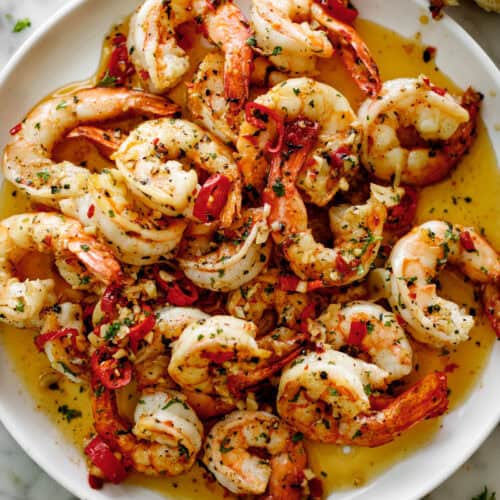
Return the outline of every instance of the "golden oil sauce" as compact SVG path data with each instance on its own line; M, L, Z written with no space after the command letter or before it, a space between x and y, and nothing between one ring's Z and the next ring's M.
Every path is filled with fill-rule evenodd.
M496 248L500 250L500 233L497 222L500 215L496 202L500 197L500 174L492 147L484 126L480 123L477 137L469 153L447 179L422 191L417 214L418 222L436 218L473 226L482 232ZM2 325L0 338L18 373L35 400L38 409L49 415L65 436L81 448L84 441L93 431L88 390L61 379L56 386L43 387L39 377L50 370L46 356L37 352L33 340L35 334ZM311 468L323 481L325 494L344 488L362 485L429 441L440 427L440 419L435 419L418 424L388 445L372 449L307 443ZM408 379L409 383L415 382L425 374L437 369L447 371L450 390L450 408L456 407L474 387L492 349L494 335L483 317L479 316L469 340L453 349L437 351L414 342L415 356L415 370ZM427 74L434 83L455 92L460 92L451 81L437 69L432 60L425 63L422 57L424 47L415 40L409 40L370 22L361 20L356 24L360 35L367 43L380 69L383 80ZM192 471L178 478L152 478L136 475L128 479L131 483L155 490L168 497L182 499L227 498L228 494L213 481L209 481L201 468L196 465ZM348 98L355 109L363 98L338 59L318 63L319 79L334 86ZM481 310L472 286L454 272L444 271L440 277L443 289L441 294L464 306L472 312ZM112 39L116 33L128 33L127 21L114 27L104 44L102 62L96 76L58 90L53 96L62 96L96 84L102 77L112 49ZM86 160L92 165L106 166L94 148L83 141L61 144L55 154L78 163ZM10 185L4 184L0 198L0 218L26 210L29 204L22 194ZM207 51L207 46L196 34L190 53L193 71ZM123 412L131 416L137 396L129 391L119 397ZM185 83L181 83L168 95L179 104L185 106ZM61 409L64 405L82 413L69 423ZM36 260L36 269L23 269L23 274L40 276L40 260ZM48 262L44 276L54 275ZM131 85L139 87L139 80L134 80ZM192 73L184 80L190 81Z

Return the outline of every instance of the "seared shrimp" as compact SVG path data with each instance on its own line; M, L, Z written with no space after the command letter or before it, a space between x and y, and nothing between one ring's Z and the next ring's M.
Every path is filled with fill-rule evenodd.
M392 251L389 261L391 272L391 294L389 300L393 308L406 323L406 328L417 340L437 347L453 345L467 340L470 331L474 324L474 318L465 312L458 304L437 296L437 288L434 282L439 269L448 262L459 267L463 273L475 282L497 284L500 278L500 258L496 251L474 229L439 221L429 221L415 228L397 242Z
M242 215L232 226L216 234L217 247L215 246L211 234L208 240L197 235L187 235L185 239L185 249L178 259L180 266L188 278L201 288L217 291L228 291L233 290L253 279L264 269L269 259L272 247L266 218L268 213L268 206L261 209L248 209Z
M252 22L255 32L257 46L263 51L278 68L295 74L314 73L316 58L330 58L333 54L333 48L324 30L314 28L312 24L312 12L313 4L312 0L254 0L252 8Z
M260 495L277 500L298 500L303 497L302 487L305 482L305 470L308 462L305 448L302 441L287 424L274 415L261 411L237 411L230 414L220 421L210 430L204 445L203 462L215 476L219 483L233 493L240 495L250 494ZM259 454L253 453L251 449L259 449Z
M171 219L146 206L136 199L128 187L122 174L117 170L108 170L102 173L91 176L88 181L89 192L82 196L61 201L60 205L62 212L78 219L88 228L96 228L98 232L113 249L122 262L135 265L148 265L169 258L180 242L187 223L180 219Z
M282 341L278 332L276 339L266 338L258 341L255 339L257 328L253 323L228 316L214 316L189 325L173 345L171 361L168 370L172 379L184 389L191 392L198 392L221 399L230 403L234 401L234 396L239 394L243 389L257 384L279 370L287 362L298 354L303 337L290 335L291 340L284 333Z
M64 137L71 129L88 122L101 122L124 116L133 113L150 116L168 116L174 114L178 108L164 99L141 92L123 89L95 88L81 91L66 97L51 99L40 104L33 109L23 122L20 130L6 147L3 166L6 179L25 191L30 195L46 204L56 204L57 200L74 196L80 196L85 191L89 173L87 169L75 165L67 161L56 163L51 160L51 153L56 143Z
M30 252L51 253L58 259L78 259L94 277L106 284L122 279L121 268L112 251L87 233L79 222L56 213L39 213L21 214L12 216L0 222L0 282L2 283L0 297L0 320L19 327L32 327L40 324L40 314L43 309L55 304L54 283L52 279L20 281L14 274L15 264L25 255Z
M250 184L260 191L264 185L269 169L269 155L266 154L272 144L274 153L283 143L283 123L303 118L317 123L319 128L313 149L307 162L297 175L297 184L307 195L311 202L324 207L339 189L347 191L351 179L356 172L359 163L357 153L361 138L361 127L347 99L334 88L309 78L294 78L278 84L266 93L247 105L246 119L241 126L237 146L239 157L239 165L246 184Z
M461 104L446 91L432 85L426 77L421 76L417 79L398 79L385 82L379 94L365 101L359 111L359 118L364 130L362 148L362 162L369 172L378 178L415 185L426 185L441 180L460 160L473 142L481 95L470 89L463 95Z
M350 353L365 353L371 358L371 362L389 373L385 380L390 381L401 378L410 373L412 369L412 349L404 330L398 323L395 315L376 304L366 301L361 301L340 306L336 304L330 305L327 310L314 320L308 319L308 330L315 340L326 343L336 350L348 348Z
M241 204L241 187L239 171L230 150L207 132L189 121L178 119L151 120L137 127L122 144L113 158L133 192L148 206L170 216L187 215L192 216L193 205L199 188L197 168L212 174L219 174L226 177L231 186L220 217L227 227L239 213Z
M124 463L138 472L155 476L176 476L190 470L202 445L203 427L195 413L187 403L184 394L174 390L155 391L144 391L135 410L135 423L133 427L118 414L115 393L94 380L91 395L93 415L97 433L111 449L121 454Z
M279 415L293 427L311 439L327 443L344 444L372 447L382 445L393 440L403 431L425 419L439 416L446 411L448 402L446 375L439 373L429 374L415 385L397 397L383 410L372 410L369 395L372 390L385 389L388 373L376 366L353 358L338 351L327 350L320 353L311 353L297 359L284 370L280 381L277 404Z

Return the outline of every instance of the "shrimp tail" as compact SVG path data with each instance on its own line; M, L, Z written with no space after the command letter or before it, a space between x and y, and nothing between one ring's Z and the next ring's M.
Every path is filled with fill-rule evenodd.
M351 444L373 447L382 445L391 441L403 431L424 420L442 415L448 409L448 397L447 376L441 372L435 372L426 376L416 384L395 399L381 411L364 419L360 419L361 425L352 438Z
M133 91L131 95L129 90L128 92L129 98L127 102L127 106L130 111L139 112L156 117L170 117L175 115L181 111L178 105L169 101L163 97L138 91Z
M493 330L498 338L500 339L500 292L498 285L492 284L488 284L484 286L482 292L482 296L483 306L487 317Z
M68 139L73 139L82 138L88 140L97 147L102 156L109 159L119 148L122 142L122 140L116 137L112 131L105 130L92 126L86 126L82 125L75 128L65 137Z
M270 479L268 489L268 494L262 496L263 500L300 500L302 497L302 485L305 479L304 470L307 466L307 454L290 450L289 453L285 453L272 457L271 464L272 473Z

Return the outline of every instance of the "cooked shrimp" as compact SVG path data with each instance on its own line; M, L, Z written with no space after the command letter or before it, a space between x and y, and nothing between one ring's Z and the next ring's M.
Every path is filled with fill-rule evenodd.
M262 411L237 411L228 415L217 423L210 431L204 445L203 462L215 476L219 483L233 493L240 495L248 494L260 495L277 500L298 500L303 497L302 487L305 482L305 470L308 462L306 451L300 436L276 416ZM251 449L258 449L261 453L255 454Z
M263 51L278 68L296 74L313 73L315 69L316 58L330 58L333 54L333 48L325 32L320 29L315 29L312 24L312 12L313 4L312 0L254 0L252 7L252 22L255 32L257 46Z
M276 339L266 338L258 341L255 339L257 327L252 323L229 316L213 316L207 319L190 324L172 346L172 356L168 371L173 380L188 392L198 392L221 399L232 404L234 396L239 394L243 389L257 384L279 370L289 360L298 354L303 337L289 332L281 338L279 334ZM265 348L259 346L265 344Z
M56 163L51 159L51 153L56 143L64 137L71 129L88 122L101 122L135 113L151 116L168 116L174 114L178 108L164 99L141 92L122 89L94 88L80 91L66 97L51 99L40 104L33 109L22 123L22 127L5 149L3 168L6 179L25 191L36 199L46 204L56 204L57 200L74 196L81 196L86 190L87 179L89 174L87 169L73 164L67 161Z
M78 304L63 303L54 306L43 313L43 322L40 334L35 340L40 350L43 349L53 369L61 373L73 382L80 383L87 378L88 365L86 360L87 356L88 344L84 331L82 307Z
M372 390L385 389L388 373L376 366L353 358L338 351L327 350L320 353L311 353L296 359L289 367L284 370L280 381L277 404L279 415L293 427L311 439L327 443L344 444L375 447L392 441L402 432L424 419L440 416L446 411L448 402L446 375L439 373L429 374L415 385L397 397L383 410L372 410L369 395Z
M14 274L15 264L25 255L30 252L51 253L58 259L77 259L84 264L88 271L100 281L107 284L121 279L121 268L112 251L93 237L87 234L79 222L56 213L43 212L14 215L0 222L0 280L2 284L0 298L0 320L19 327L39 326L41 310L55 304L54 283L52 279L20 281Z
M146 206L136 199L127 185L123 176L119 171L113 169L91 176L88 180L88 186L89 192L77 198L73 198L61 201L60 205L62 212L78 219L88 228L96 228L98 232L113 249L122 262L139 266L152 264L170 257L180 242L187 224L184 220L165 217L160 213Z
M375 95L380 91L381 85L381 81L378 67L365 43L353 27L337 19L332 15L329 14L327 7L319 5L318 3L313 3L311 10L312 18L326 29L331 43L338 52L344 65L360 89L367 94L371 96Z
M198 189L198 168L212 174L219 174L224 176L232 183L220 218L227 227L239 213L241 205L241 185L239 172L230 150L207 132L191 122L181 119L151 120L138 126L123 143L113 158L133 192L148 206L170 216L187 215L191 214Z
M437 296L437 288L434 282L439 269L448 262L459 267L464 274L477 283L498 283L500 276L500 258L496 251L474 229L439 221L429 221L415 228L399 240L393 248L389 261L391 272L391 295L389 299L392 307L406 323L406 328L417 340L437 347L453 345L467 340L470 331L474 324L474 318L465 312L458 304Z
M426 77L422 76L416 79L403 78L385 82L379 94L365 101L359 111L359 117L364 129L362 149L362 160L365 167L378 178L415 185L426 185L441 180L460 160L467 151L474 139L481 95L470 89L463 95L461 104L446 91L432 85Z
M315 339L326 343L336 350L347 347L350 353L356 352L365 353L371 358L371 362L389 373L385 380L390 381L401 378L410 373L412 369L412 348L403 329L398 323L395 315L376 304L366 301L360 301L341 306L334 304L330 305L326 311L317 318L308 320L308 330Z
M144 391L135 410L135 423L133 427L118 414L115 392L103 387L94 379L91 393L92 409L97 433L111 448L121 454L125 463L138 472L155 476L176 476L190 470L202 445L203 427L195 413L187 403L184 394L174 390L155 391Z
M270 144L279 144L283 139L283 131L273 118L277 115L283 123L302 118L318 123L319 127L317 138L310 156L297 177L298 186L306 193L311 202L324 207L339 190L348 190L350 181L356 172L359 164L357 153L361 139L360 135L361 127L347 99L334 88L309 78L294 78L281 83L256 99L252 111L246 113L246 119L241 126L237 146L239 157L238 162L246 184L250 184L258 190L263 188L270 168L268 156L266 152Z
M491 326L495 333L498 338L500 338L500 291L498 285L488 284L484 286L482 294L482 299L484 307L485 312L489 320Z
M207 239L195 234L191 236L187 235L184 241L186 248L178 257L180 266L188 278L201 288L217 291L228 291L233 290L253 279L264 269L269 259L272 247L266 218L268 213L268 208L259 209L247 209L237 221L230 227L216 234L215 240L219 243L215 244L212 235Z

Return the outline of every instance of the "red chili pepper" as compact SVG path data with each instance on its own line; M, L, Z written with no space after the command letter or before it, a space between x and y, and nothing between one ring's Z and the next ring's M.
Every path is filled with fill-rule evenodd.
M72 338L73 347L76 349L76 337L79 333L77 329L73 328L65 328L58 330L49 332L39 335L35 339L35 343L39 351L42 352L44 349L46 343L56 339L61 338L67 336L71 336Z
M296 292L298 286L300 282L300 280L297 276L291 275L287 275L283 276L279 276L278 282L278 286L280 290L291 292Z
M95 490L99 490L102 489L104 482L101 478L91 474L89 474L88 477L88 482L90 487Z
M156 323L156 318L154 314L150 313L143 321L137 324L130 328L129 333L129 340L130 346L133 352L137 352L140 341L153 329Z
M111 390L115 390L128 385L132 378L132 367L130 361L127 359L116 359L111 356L119 349L105 346L100 346L94 353L91 358L91 366L93 373L97 376L104 387Z
M116 458L111 449L101 437L95 436L86 447L84 451L92 463L102 471L107 480L115 484L118 484L124 481L128 475L126 470L121 461ZM89 482L92 487L94 487L90 481L92 476L89 476Z
M203 352L201 356L217 364L221 364L232 359L234 357L234 353L232 352L218 352L214 353L208 352Z
M150 79L150 76L148 71L141 69L139 72L141 79L146 81Z
M87 212L87 216L88 218L92 218L94 216L95 212L95 205L91 204L88 209Z
M463 231L460 233L459 240L461 245L467 253L468 252L472 252L476 251L476 249L470 233L469 231Z
M19 123L17 124L9 130L9 134L13 136L20 132L22 128L22 123Z
M304 308L300 315L300 330L305 334L309 333L308 328L307 320L311 318L314 318L316 314L316 304L312 302L311 302Z
M318 4L322 6L331 16L340 21L347 24L352 24L358 16L358 10L353 7L346 6L342 0L315 0Z
M336 270L340 273L344 275L352 274L354 270L354 267L358 267L359 263L358 259L354 259L353 261L349 262L346 261L342 255L338 254L335 261Z
M399 204L389 208L388 211L388 215L385 223L384 228L391 232L398 234L406 232L412 225L416 214L418 198L418 194L414 187L404 186L405 193Z
M450 363L445 366L444 371L446 373L450 373L454 372L458 367L459 369L459 365L455 363Z
M114 85L124 85L127 77L134 73L135 69L130 61L126 42L127 38L123 35L117 35L113 40L114 49L111 54L107 72L114 80Z
M323 498L323 484L320 478L314 478L308 481L309 489L310 494L313 499L319 499Z
M427 77L424 77L423 79L424 83L428 86L430 90L441 96L443 96L447 93L446 89L433 85Z
M255 127L262 130L267 128L267 123L269 119L274 120L277 129L278 137L274 146L269 142L266 146L267 151L272 154L281 152L283 148L285 132L284 116L280 113L255 102L248 102L245 107L245 116L247 121Z
M170 287L167 293L167 299L172 305L179 306L186 306L191 305L198 300L199 295L198 290L194 284L187 280L182 280L182 282L173 282Z
M363 340L367 333L367 326L366 322L362 321L352 321L348 338L347 342L351 345L356 346L360 346Z
M399 325L404 328L407 327L407 323L406 322L402 317L401 315L397 314L396 317L396 319Z
M193 215L203 223L210 222L218 218L227 201L228 195L232 184L228 177L220 174L215 174L207 179L201 188L196 199L193 210Z
M342 146L333 152L329 154L330 161L333 167L338 170L344 170L344 159L352 154L352 152L347 146Z
M100 307L103 313L105 314L107 323L115 317L116 313L116 306L119 300L121 288L115 284L110 284L105 290L102 297Z
M319 131L319 123L305 118L300 118L287 123L285 127L285 136L284 141L286 145L301 148L311 148L317 140Z

